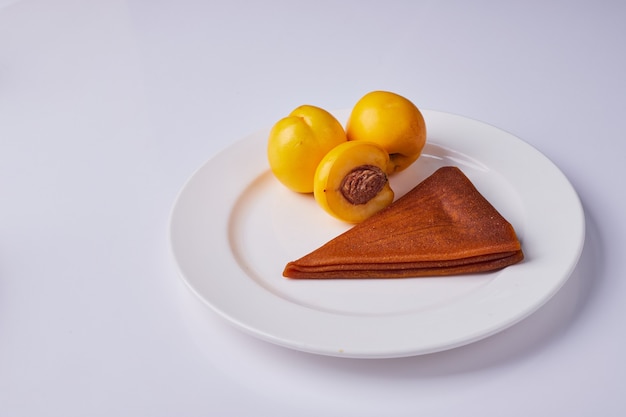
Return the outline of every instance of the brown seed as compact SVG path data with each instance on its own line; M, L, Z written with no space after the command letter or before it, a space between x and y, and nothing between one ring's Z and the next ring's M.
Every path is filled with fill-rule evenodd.
M347 201L354 205L358 205L365 204L377 195L384 187L388 180L386 174L378 167L371 165L363 165L355 168L346 175L342 181L340 188L341 193Z

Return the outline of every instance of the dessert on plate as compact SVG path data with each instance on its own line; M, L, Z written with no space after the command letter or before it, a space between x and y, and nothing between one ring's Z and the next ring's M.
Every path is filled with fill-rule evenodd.
M477 273L500 269L521 261L524 256L513 226L485 199L458 167L442 167L388 207L336 237L312 252L286 265L283 275L288 278L311 279L366 278L400 278Z

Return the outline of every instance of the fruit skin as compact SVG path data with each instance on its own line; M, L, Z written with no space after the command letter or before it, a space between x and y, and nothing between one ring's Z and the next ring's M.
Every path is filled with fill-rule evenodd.
M312 193L315 172L320 161L329 151L339 144L348 141L344 129L340 122L326 110L312 105L302 105L293 110L288 116L278 121L271 130L268 138L267 155L270 167L273 173L279 181L291 190L301 193Z
M419 109L408 99L395 93L384 91L373 91L363 96L355 105L347 122L346 130L348 141L368 141L376 143L386 149L390 156L390 162L387 168L387 174L391 175L405 169L418 159L426 142L426 128L423 116Z
M351 223L359 223L392 203L394 197L394 193L389 184L385 170L389 162L389 157L387 152L377 144L363 141L343 143L334 148L322 159L315 173L314 196L318 204L327 212L338 219ZM365 203L357 204L351 203L344 195L341 190L344 178L356 168L376 166L384 178L384 183L376 195Z

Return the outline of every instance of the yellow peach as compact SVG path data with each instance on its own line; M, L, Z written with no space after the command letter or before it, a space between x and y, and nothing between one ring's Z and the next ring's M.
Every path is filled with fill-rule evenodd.
M362 97L353 108L346 126L346 132L349 141L367 141L376 143L385 149L391 158L386 171L389 175L402 171L418 159L426 142L426 128L423 116L419 109L408 99L395 93L383 91L373 91Z
M302 105L293 110L288 116L278 121L272 128L269 135L267 149L267 155L270 167L276 178L289 189L301 193L313 193L314 174L321 159L332 149L339 144L347 141L345 130L339 121L328 111L312 105Z

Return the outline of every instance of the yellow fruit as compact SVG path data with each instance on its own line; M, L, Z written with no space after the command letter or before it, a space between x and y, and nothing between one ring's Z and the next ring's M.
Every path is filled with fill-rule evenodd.
M411 101L404 97L394 93L383 91L373 91L362 97L353 108L346 127L347 138L351 141L367 141L376 143L382 147L389 153L390 161L386 171L389 175L402 171L419 158L426 141L426 128L424 118L420 111Z
M362 141L346 142L335 147L322 159L315 173L314 196L319 205L330 214L337 218L350 223L358 223L391 204L394 198L394 194L389 184L385 170L389 161L388 153L381 147L374 143Z
M309 105L304 105L295 109L286 117L278 121L272 128L268 138L267 155L270 167L273 173L279 181L291 190L302 193L312 193L315 172L320 161L329 151L339 144L348 141L342 125L333 115L321 108Z

